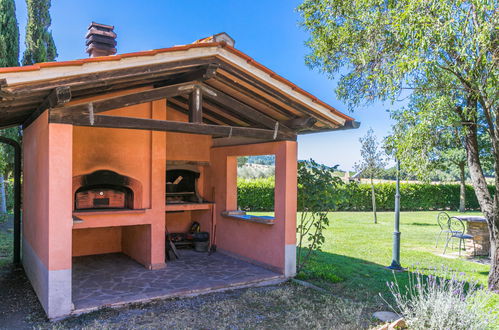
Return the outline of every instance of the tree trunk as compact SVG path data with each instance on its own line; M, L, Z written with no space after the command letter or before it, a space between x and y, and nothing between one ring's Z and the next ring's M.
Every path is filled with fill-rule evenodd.
M499 237L499 233L497 231L497 227L495 227L495 233L490 232L490 239L491 247L490 245L491 253L491 266L488 279L488 286L489 290L494 292L499 293L499 259L498 261L499 255L499 245L497 239ZM499 220L499 219L496 215L495 223ZM489 231L491 226L489 224Z
M377 218L376 207L375 190L372 176L371 178L371 182L372 194L372 203L374 219L374 223L377 224Z
M4 180L4 176L2 175L0 175L0 213L2 214L6 214L7 212L6 192Z
M499 195L497 192L493 198L490 192L489 192L479 157L479 150L477 134L477 129L475 125L466 126L466 149L468 166L473 187L482 212L487 221L491 246L491 267L488 279L488 286L489 290L499 293L499 240ZM498 179L499 161L497 152L499 143L496 139L492 138L494 157L495 155L494 163L496 191L499 191L499 181Z
M465 164L466 163L462 162L459 164L460 172L460 195L459 212L461 212L461 213L465 212L466 204L466 191L465 172Z

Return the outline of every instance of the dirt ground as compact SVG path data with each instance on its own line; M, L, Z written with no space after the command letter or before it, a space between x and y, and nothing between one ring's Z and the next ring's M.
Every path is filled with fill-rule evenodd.
M273 286L235 290L204 295L190 298L159 300L144 304L137 304L115 309L109 308L83 315L71 317L57 322L50 322L46 319L42 309L22 269L4 265L0 270L0 329L123 329L136 328L155 329L159 328L178 329L295 329L308 328L365 329L371 326L370 314L362 304L356 303L300 286L290 282Z
M280 285L234 290L203 295L191 298L158 300L143 304L135 304L113 309L107 308L91 313L72 317L56 322L49 322L22 268L12 266L12 218L5 218L0 220L0 329L128 329L132 328L151 329L165 328L172 329L306 329L325 328L332 329L366 329L373 325L371 317L373 311L369 309L362 303L324 293L289 282Z

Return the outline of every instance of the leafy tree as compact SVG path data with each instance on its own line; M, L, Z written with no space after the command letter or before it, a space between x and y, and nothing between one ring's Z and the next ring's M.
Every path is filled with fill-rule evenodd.
M337 167L329 167L317 163L311 159L310 161L298 161L298 209L302 211L299 215L298 219L297 230L298 241L297 248L297 271L300 272L309 260L314 251L320 251L325 239L323 232L329 224L328 213L336 209L338 204L342 201L343 197L342 192L337 188L343 184L342 180L333 174Z
M53 39L52 34L49 30L51 24L51 20L49 11L51 4L50 0L26 0L28 15L28 21L26 29L26 37L25 41L26 49L23 55L22 65L28 65L43 62L54 61L57 56L56 46Z
M393 128L394 133L387 139L387 143L395 147L398 151L398 156L406 170L416 175L420 180L428 181L433 173L443 171L456 174L460 184L459 211L464 213L466 198L466 180L467 170L465 146L461 126L447 126L448 118L444 117L452 100L441 98L428 91L426 94L414 98L407 109L403 109L392 113L392 117L396 122Z
M19 31L16 16L16 9L14 0L0 0L0 67L19 66ZM0 213L6 213L6 195L4 181L13 172L13 151L11 147L4 144L0 144ZM1 130L0 135L19 140L19 131L17 127Z
M375 189L373 179L381 174L386 164L384 157L385 155L378 142L372 128L370 128L365 136L360 138L359 140L361 144L361 153L362 159L361 163L355 165L356 170L360 172L362 177L366 177L370 179L371 189L372 207L375 225L377 222L376 202Z
M311 34L308 44L312 52L307 58L308 64L332 76L342 70L336 94L351 107L376 101L397 100L400 95L415 99L420 97L426 102L439 102L447 105L437 108L445 128L458 127L459 138L463 140L472 184L482 211L487 220L490 234L492 260L488 283L490 290L499 292L499 198L488 191L484 173L484 145L479 141L488 141L491 148L495 188L499 192L499 65L499 29L498 0L402 0L396 1L366 0L305 0L299 8L305 29ZM413 139L422 143L430 138L428 130ZM429 106L421 107L427 116L434 110ZM429 120L424 120L427 128L433 125ZM398 156L403 156L402 150L396 150ZM434 94L432 98L424 98L429 93Z

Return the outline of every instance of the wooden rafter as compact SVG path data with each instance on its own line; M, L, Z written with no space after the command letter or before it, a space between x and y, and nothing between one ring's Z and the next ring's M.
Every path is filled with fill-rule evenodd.
M324 115L314 111L308 108L302 104L298 102L291 99L275 89L270 87L263 83L254 79L248 74L237 68L223 61L220 61L220 65L221 69L229 73L233 76L253 86L261 92L274 98L279 101L292 107L303 113L314 117L320 121L326 123L332 121L341 126L341 123L337 122L329 117L324 117Z
M221 74L216 77L218 78L210 80L207 84L214 88L222 91L230 95L238 95L238 99L258 110L267 114L277 120L286 120L300 115L300 113L296 111L292 112L285 109L256 93L240 85L235 84L235 82L228 79Z
M27 127L38 118L38 116L48 109L63 105L71 100L71 89L67 85L63 87L58 87L51 91L42 103L35 111L30 114L28 118L24 121L22 125L23 129Z
M81 85L86 85L90 84L94 87L103 86L122 81L140 81L145 78L163 76L166 74L170 74L183 71L204 65L208 65L215 62L214 58L207 58L183 60L137 67L134 67L94 73L83 74L75 76L61 78L50 82L44 81L44 82L16 85L8 87L9 92L16 95L27 94L31 94L35 92L47 90L62 86L69 86L73 87Z
M50 111L49 118L49 122L54 123L58 123L71 124L77 126L97 127L127 129L148 130L208 135L220 137L229 137L233 136L246 137L268 140L295 140L297 135L266 129L233 126L211 125L208 124L149 119L130 117L99 115L92 116L90 115L83 115L68 117L61 117Z
M277 121L270 117L255 109L220 91L203 84L203 89L205 92L205 97L214 101L222 105L230 111L246 118L252 121L257 122L268 128L273 129L280 128L282 131L291 133L292 130L281 124Z
M224 125L235 126L239 126L234 122L229 119L229 118L222 116L217 113L210 110L205 107L205 103L203 103L203 117L205 121L207 119L217 124ZM186 114L188 114L188 110L189 106L187 101L180 97L176 97L174 98L170 98L166 101L168 101L168 106L172 106L173 108Z
M173 98L169 98L167 101L167 107L174 110L184 114L188 116L189 112L189 110L180 105L178 104L180 103L173 102L171 102L176 100ZM225 125L226 123L219 121L205 113L203 115L203 122L214 125Z
M203 97L202 90L200 85L195 85L189 97L189 122L194 123L202 123L203 119L203 107L202 109Z
M115 109L139 104L153 101L182 94L189 94L193 89L195 85L189 82L143 91L105 99L87 102L75 105L58 108L51 111L52 116L69 117L89 113L89 109L91 108L93 113L97 114L106 111Z

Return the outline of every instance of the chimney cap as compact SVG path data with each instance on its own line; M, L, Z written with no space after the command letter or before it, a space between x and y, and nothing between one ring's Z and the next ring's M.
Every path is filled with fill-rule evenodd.
M117 43L115 39L116 39L117 35L114 31L114 26L108 25L92 22L89 26L86 35L86 51L90 57L107 56L116 54L117 51L115 47Z
M214 42L218 42L225 41L229 46L234 47L235 43L235 40L228 34L224 32L222 32L212 36Z
M93 22L88 26L88 30L89 30L93 27L109 30L114 30L114 26L108 25L103 24L91 21Z

